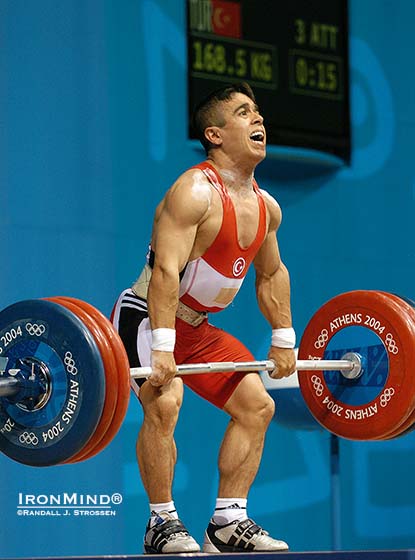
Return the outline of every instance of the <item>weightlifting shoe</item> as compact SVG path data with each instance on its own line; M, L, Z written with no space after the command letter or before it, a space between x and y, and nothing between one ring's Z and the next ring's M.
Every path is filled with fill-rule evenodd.
M144 552L148 554L167 554L176 553L199 552L200 548L196 541L192 538L187 530L181 521L171 516L166 510L158 514L154 525L150 527L150 522L148 523L144 539Z
M256 552L268 552L287 551L289 547L284 541L274 539L269 536L268 532L264 530L250 519L240 521L234 521L225 525L217 525L211 521L205 533L203 552L210 553Z

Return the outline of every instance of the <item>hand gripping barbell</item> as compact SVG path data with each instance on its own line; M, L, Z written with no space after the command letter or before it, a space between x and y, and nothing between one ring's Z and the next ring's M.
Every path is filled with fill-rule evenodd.
M177 365L177 375L181 376L192 374L219 373L273 371L276 367L276 363L272 360L265 360L261 361L233 362L213 362ZM363 372L363 358L357 352L348 352L340 360L296 360L296 371L303 371L322 370L327 371L341 371L344 376L350 379L358 378ZM130 369L130 376L135 379L148 378L152 373L152 367L139 367Z
M79 462L94 456L110 443L122 424L128 407L131 379L149 377L152 368L130 368L125 350L119 336L110 322L90 304L73 298L55 297L50 299L28 300L11 305L0 313L0 449L8 456L24 464L42 466ZM315 313L305 329L299 348L297 367L301 391L308 406L318 422L333 433L350 439L369 440L393 438L408 432L415 423L415 377L411 374L415 363L415 311L410 301L384 292L359 290L336 296ZM217 372L270 371L276 367L272 360L248 362L221 362L177 365L178 375L213 374Z

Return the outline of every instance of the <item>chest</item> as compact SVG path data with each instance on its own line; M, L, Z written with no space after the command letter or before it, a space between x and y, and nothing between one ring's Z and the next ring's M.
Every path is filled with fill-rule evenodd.
M248 195L246 194L234 194L230 195L231 205L230 204L227 210L230 222L233 217L236 225L236 235L238 243L241 248L245 248L252 244L257 234L259 225L260 217L259 203L257 195L253 192Z
M211 247L214 242L221 242L225 251L232 246L243 249L250 247L257 237L258 231L260 227L261 217L260 202L256 194L253 192L246 195L229 195L228 199L223 200L219 194L215 192L212 198L212 203L208 215L203 223L199 227L195 242L192 259L202 255Z

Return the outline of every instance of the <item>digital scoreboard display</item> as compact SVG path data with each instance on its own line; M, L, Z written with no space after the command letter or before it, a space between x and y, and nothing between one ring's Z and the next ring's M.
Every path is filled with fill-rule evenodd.
M348 9L347 0L187 0L187 41L189 118L198 102L212 91L228 83L247 81L253 89L267 129L268 144L312 149L337 156L348 163L350 158L349 85L348 62ZM189 123L189 136L192 136Z

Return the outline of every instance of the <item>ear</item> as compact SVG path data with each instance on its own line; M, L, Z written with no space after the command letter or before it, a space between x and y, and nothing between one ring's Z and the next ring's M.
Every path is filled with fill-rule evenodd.
M222 144L222 138L220 128L216 126L210 126L212 127L207 127L204 132L205 137L212 145L219 146Z

